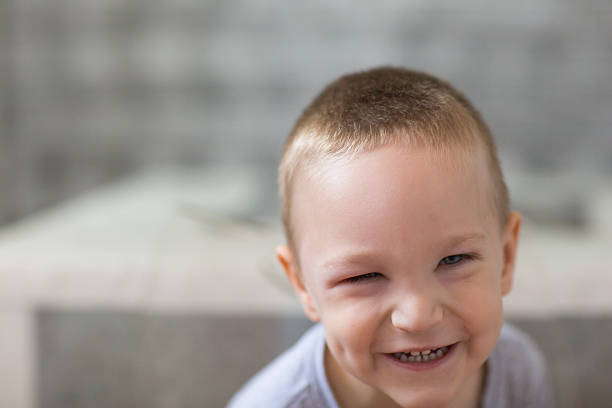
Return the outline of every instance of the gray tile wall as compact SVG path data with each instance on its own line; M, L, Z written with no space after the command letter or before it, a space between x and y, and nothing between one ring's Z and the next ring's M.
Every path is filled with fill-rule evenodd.
M447 77L468 94L490 122L504 153L516 154L527 167L550 169L587 167L601 173L612 171L612 4L605 0L489 3L472 0L464 2L375 2L270 2L194 0L154 1L4 0L0 5L0 195L0 221L18 217L139 168L164 163L198 163L213 160L231 162L254 161L273 169L286 134L298 113L323 84L342 73L381 64L403 64Z

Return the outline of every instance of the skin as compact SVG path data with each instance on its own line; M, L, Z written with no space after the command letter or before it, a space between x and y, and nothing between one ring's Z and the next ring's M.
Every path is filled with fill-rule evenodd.
M502 297L510 291L521 219L519 213L511 213L503 226L491 204L492 188L484 153L479 149L443 157L428 149L387 146L349 158L323 160L314 171L304 170L296 176L292 212L296 253L286 246L278 246L276 253L308 317L313 321L322 321L326 335L325 367L329 383L341 407L476 407L481 393L486 361L498 338L503 321ZM414 371L393 362L387 353L418 349L430 345L440 346L458 343L455 350L442 364L429 370Z

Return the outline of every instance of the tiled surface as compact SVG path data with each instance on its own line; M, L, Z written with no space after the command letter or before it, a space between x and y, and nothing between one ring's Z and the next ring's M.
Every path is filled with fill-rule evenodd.
M576 408L609 407L612 400L612 383L609 373L612 366L612 317L600 317L584 318L560 318L542 321L538 320L517 320L518 325L530 333L539 344L548 360L556 390L559 407Z
M521 159L519 166L555 171L585 169L609 175L612 153L609 136L612 100L612 6L608 0L483 2L478 0L432 2L379 0L373 8L369 3L221 1L207 0L141 1L9 0L0 3L0 193L0 220L29 213L140 168L164 162L189 163L212 160L234 163L257 161L273 170L288 129L306 103L323 84L342 73L381 64L400 64L430 71L445 77L465 91L484 114L500 142L502 154L515 152ZM581 197L589 192L590 176L569 187ZM274 177L266 186L265 196L274 197Z
M39 359L38 377L40 406L45 408L118 407L151 408L174 407L222 407L232 393L256 370L297 339L308 325L306 319L296 317L278 318L257 316L249 317L229 317L201 314L157 314L99 311L62 311L42 310L37 315L37 348Z
M310 323L303 317L228 316L199 314L165 314L117 312L106 310L41 310L36 314L39 398L41 408L116 407L152 408L171 407L222 407L235 390L263 365L297 339ZM546 320L517 320L513 321L533 336L548 359L560 408L607 407L612 398L612 390L607 372L612 364L612 319L582 318L561 318Z

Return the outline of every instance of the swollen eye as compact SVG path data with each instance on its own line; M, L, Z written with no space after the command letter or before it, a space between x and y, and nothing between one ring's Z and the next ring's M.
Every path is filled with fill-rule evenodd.
M448 256L442 259L439 263L441 265L450 265L455 264L463 260L465 255L459 254L455 255Z

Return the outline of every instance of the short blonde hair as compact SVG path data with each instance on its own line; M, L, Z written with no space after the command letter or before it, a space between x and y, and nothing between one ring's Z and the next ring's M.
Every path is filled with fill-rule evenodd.
M395 67L382 67L343 76L328 85L311 103L304 111L295 124L286 142L279 167L278 178L283 226L289 246L295 247L291 219L291 203L293 183L298 170L323 158L355 154L394 144L428 147L443 152L453 148L472 149L480 145L484 147L494 186L493 203L503 223L509 212L509 202L508 193L501 170L494 141L488 128L479 113L465 97L448 83L426 73Z

